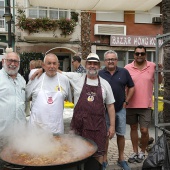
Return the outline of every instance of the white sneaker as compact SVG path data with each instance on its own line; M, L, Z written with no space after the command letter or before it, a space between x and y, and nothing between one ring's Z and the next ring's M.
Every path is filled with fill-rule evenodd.
M134 163L136 160L138 156L138 154L134 152L133 154L129 156L128 162L130 163Z
M145 153L143 153L142 151L138 154L138 158L137 156L136 162L141 163L145 158Z

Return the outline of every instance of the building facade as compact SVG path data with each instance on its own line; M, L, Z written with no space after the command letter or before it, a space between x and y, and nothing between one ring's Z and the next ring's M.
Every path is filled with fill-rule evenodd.
M13 16L17 16L13 19L15 20L15 25L16 26L12 25L12 45L15 52L21 53L42 53L44 55L50 52L54 53L58 56L60 63L60 68L65 71L66 71L69 66L73 70L71 63L71 60L75 53L81 53L82 48L81 45L81 41L84 35L81 35L81 11L79 10L74 11L70 10L56 8L42 7L38 7L30 6L28 0L11 0L11 12ZM89 21L91 26L90 27L90 33L89 31L91 51L97 53L103 62L103 56L104 52L111 49L117 51L119 58L119 66L123 67L125 65L133 60L133 54L134 46L142 44L147 47L147 51L148 60L155 61L155 38L157 34L162 34L161 15L161 3L160 3L148 11L144 12L144 11L97 11L91 12L91 17ZM75 12L79 14L73 33L69 35L62 35L62 31L58 29L54 31L45 31L40 29L38 33L30 33L27 29L23 29L19 28L17 24L18 22L17 17L19 15L18 11L21 7L25 14L26 18L30 18L34 19L39 18L48 18L56 20L63 18L67 19L71 19L71 12ZM5 52L6 47L8 47L8 30L7 25L3 16L5 12L5 0L0 0L0 46L0 50L1 54ZM29 23L26 25L29 26Z
M96 11L96 13L92 13L91 22L91 40L92 46L91 50L97 53L100 57L102 61L104 52L111 49L116 51L118 53L119 61L119 66L123 67L127 64L133 60L133 55L134 47L138 45L143 45L147 47L147 59L154 62L155 58L156 36L162 34L161 15L161 2L147 12L141 11L116 11L112 12L104 11Z

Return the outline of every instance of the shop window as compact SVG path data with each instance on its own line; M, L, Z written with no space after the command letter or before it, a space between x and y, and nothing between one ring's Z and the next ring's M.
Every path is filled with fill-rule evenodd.
M117 51L118 56L118 66L120 67L124 67L125 65L125 60L126 52L124 51L118 51L115 50L116 53ZM104 53L108 50L99 50L98 49L97 54L102 62L103 60L104 62Z

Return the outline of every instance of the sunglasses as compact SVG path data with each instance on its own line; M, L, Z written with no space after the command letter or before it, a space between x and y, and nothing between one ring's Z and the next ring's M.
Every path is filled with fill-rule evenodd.
M137 56L142 55L140 56L145 56L147 54L144 52L140 52L142 53L136 52L135 55Z

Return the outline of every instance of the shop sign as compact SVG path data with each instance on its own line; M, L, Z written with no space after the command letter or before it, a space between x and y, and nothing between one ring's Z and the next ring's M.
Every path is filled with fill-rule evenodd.
M123 36L111 35L110 38L110 46L134 46L143 45L147 47L156 47L156 37L154 36ZM160 46L162 43L162 41L160 41L159 44Z

